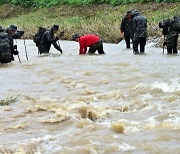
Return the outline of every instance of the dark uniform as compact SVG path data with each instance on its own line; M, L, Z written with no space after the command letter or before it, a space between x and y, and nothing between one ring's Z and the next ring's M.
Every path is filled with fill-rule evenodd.
M176 19L176 15L174 18L174 20L169 19L163 20L163 21L159 23L159 27L164 29L162 31L162 32L165 37L165 40L164 45L168 46L167 47L167 53L170 54L176 54L178 53L177 49L177 45L179 33L179 31L174 30L173 23L174 23Z
M0 27L0 63L7 63L11 62L12 58L10 47L9 37L8 36L8 32L7 34L1 26Z
M40 54L45 53L49 53L49 51L52 43L53 45L56 49L62 53L62 49L60 47L56 42L57 41L60 39L57 37L56 38L53 31L55 30L59 30L59 26L57 25L52 25L54 26L50 29L52 30L47 31L43 34L41 42L39 46L38 47Z
M14 60L14 59L13 55L17 55L20 53L17 50L17 46L14 46L13 41L13 39L17 39L21 37L24 33L24 31L17 31L17 27L15 25L11 25L5 30L7 31L2 30L2 27L0 27L0 62L3 63L8 63Z
M141 15L140 15L138 11L135 11L133 14L134 18L133 19L133 30L134 34L133 41L133 51L136 55L137 54L139 53L138 49L139 43L140 45L140 53L144 53L145 49L146 42L147 36L147 19Z
M120 28L121 33L125 34L124 35L125 40L126 44L126 48L130 48L130 40L134 41L133 40L133 20L132 11L127 11L127 14L122 20Z

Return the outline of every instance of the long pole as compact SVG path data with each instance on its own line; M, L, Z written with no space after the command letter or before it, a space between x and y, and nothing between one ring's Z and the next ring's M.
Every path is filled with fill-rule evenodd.
M17 55L20 63L21 63L21 61L19 55L20 54Z
M24 39L24 44L26 56L27 61L28 59L27 50L25 41L25 37Z
M163 49L163 54L164 54L165 42L165 36L164 34L164 38Z

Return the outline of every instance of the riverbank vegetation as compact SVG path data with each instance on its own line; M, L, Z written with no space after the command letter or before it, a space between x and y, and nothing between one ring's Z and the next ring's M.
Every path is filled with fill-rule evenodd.
M1 100L0 101L0 106L6 106L16 102L18 98L18 96L14 97L9 97L5 99Z
M0 16L1 26L6 27L11 24L17 25L19 29L25 29L25 38L32 38L36 32L39 26L49 28L53 24L59 24L61 31L65 31L64 36L60 39L70 40L73 33L79 33L83 34L90 33L94 33L101 36L105 42L110 42L115 43L119 35L119 28L121 21L125 14L127 10L139 10L148 20L148 30L149 38L157 37L161 37L161 31L158 27L158 22L165 18L171 18L175 15L180 13L180 3L177 2L173 3L159 3L153 2L124 4L120 5L95 4L88 3L89 5L56 5L49 7L38 7L40 8L32 7L34 4L30 7L21 7L26 6L24 2L27 2L27 6L30 6L29 2L42 2L44 3L55 2L58 0L34 0L30 1L28 0L24 0L22 4L20 0L8 0L15 4L19 4L18 6L16 5L8 4L0 5ZM82 2L96 2L89 0L85 0ZM110 1L105 1L109 4ZM68 4L71 2L67 0ZM38 6L43 6L42 4ZM81 0L78 1L81 2Z
M1 4L11 4L20 5L26 7L49 7L58 5L62 4L75 5L82 5L97 4L101 4L118 5L122 4L137 3L155 2L159 3L166 2L180 2L180 0L1 0L0 3Z

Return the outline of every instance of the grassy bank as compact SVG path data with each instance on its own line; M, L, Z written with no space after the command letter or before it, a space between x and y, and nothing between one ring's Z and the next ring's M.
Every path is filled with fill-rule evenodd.
M11 4L18 5L26 7L34 7L38 8L43 7L49 7L58 5L62 4L75 5L81 5L98 4L102 4L117 5L123 4L136 3L156 2L158 3L167 2L180 2L180 0L1 0L0 3L1 4Z
M25 36L31 38L36 32L39 26L48 27L55 23L60 25L61 31L65 31L65 35L60 39L71 39L71 35L74 33L83 33L81 34L90 33L94 33L99 35L107 42L116 42L116 40L119 36L119 29L120 23L127 10L139 10L143 15L147 17L148 21L148 32L150 37L157 37L161 36L161 30L158 29L158 25L159 21L165 18L173 17L176 14L180 14L180 3L149 3L141 3L129 4L114 6L102 4L100 5L86 5L80 6L60 5L52 7L46 8L23 8L19 6L9 5L0 5L0 16L1 24L4 28L11 24L16 24L20 29L24 29L26 31Z

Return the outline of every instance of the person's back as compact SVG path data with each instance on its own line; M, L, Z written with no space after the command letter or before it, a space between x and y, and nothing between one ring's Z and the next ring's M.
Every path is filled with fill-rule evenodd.
M86 34L88 35L81 36L80 39L79 43L83 45L83 47L89 47L94 44L100 40L100 37L93 34Z
M146 42L147 36L147 19L141 15L140 14L138 11L134 11L133 17L134 15L133 24L133 29L134 33L133 42L133 50L134 54L138 54L139 53L138 48L139 44L140 46L140 53L144 53L145 49Z
M8 34L5 32L0 32L0 63L8 63L12 61L12 56L10 46L10 42Z
M139 16L134 17L133 21L133 25L134 35L136 37L147 37L147 19L141 15L137 15Z
M96 51L97 50L99 54L105 54L105 53L103 49L103 42L100 37L93 34L89 34L85 35L82 36L78 34L74 34L72 37L72 41L73 40L77 42L79 42L80 47L79 52L79 54L86 54L87 50L87 47L89 47L88 53L90 54L94 54Z

